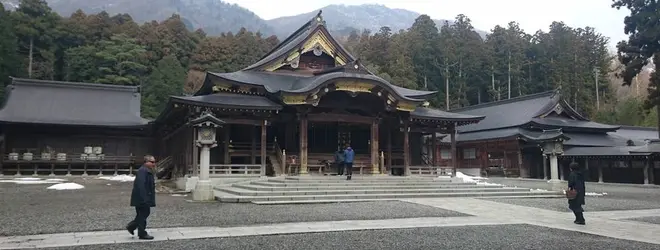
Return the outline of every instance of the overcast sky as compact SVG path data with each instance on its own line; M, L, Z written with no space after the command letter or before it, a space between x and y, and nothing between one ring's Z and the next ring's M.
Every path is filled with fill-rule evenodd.
M225 0L226 2L235 3L251 10L264 19L271 19L283 16L289 16L312 11L331 4L357 5L362 4L382 4L388 7L405 9L428 15L435 19L452 19L459 14L466 14L471 20L476 28L488 31L497 24L505 25L510 21L517 21L526 32L533 33L538 29L546 30L552 21L563 21L573 27L592 26L599 32L611 38L610 42L612 46L618 41L626 39L623 29L623 19L628 12L624 9L617 10L610 7L612 0L457 0L316 0Z

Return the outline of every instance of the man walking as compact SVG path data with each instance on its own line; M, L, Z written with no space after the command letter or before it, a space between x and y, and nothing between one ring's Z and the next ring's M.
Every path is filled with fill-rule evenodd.
M155 181L153 172L155 168L155 158L149 154L144 157L144 163L137 171L132 190L131 197L130 206L135 207L136 213L135 219L129 223L126 228L132 236L137 228L139 239L147 240L151 240L155 237L149 235L146 231L146 221L150 213L150 208L155 206Z
M351 180L352 178L352 170L355 153L351 147L349 146L351 145L347 145L347 147L344 152L344 162L346 169L347 180Z

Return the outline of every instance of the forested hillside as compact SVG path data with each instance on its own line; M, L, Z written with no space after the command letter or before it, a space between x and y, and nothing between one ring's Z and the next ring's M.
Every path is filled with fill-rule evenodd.
M525 33L513 22L506 27L494 27L485 40L474 30L468 17L459 15L452 25L439 27L426 14L418 17L408 30L398 33L384 27L377 32L353 32L345 43L346 47L363 61L372 71L398 85L413 88L439 91L431 103L438 108L451 108L510 98L560 88L569 103L585 114L600 121L636 125L648 125L648 116L639 103L616 101L612 75L617 68L612 65L614 55L607 53L607 39L591 28L572 28L560 22L551 23L549 32ZM218 36L209 36L202 30L189 31L179 16L175 15L164 21L155 21L140 25L127 14L111 16L104 12L89 15L79 10L68 17L61 17L52 11L44 0L22 0L20 7L13 11L0 10L0 80L6 85L10 76L142 86L144 116L154 118L164 106L168 96L194 92L201 82L205 71L226 72L239 70L259 58L278 42L277 37L266 37L245 29L235 33L224 33ZM596 80L598 84L600 105L596 105ZM636 111L634 119L629 117L631 109Z

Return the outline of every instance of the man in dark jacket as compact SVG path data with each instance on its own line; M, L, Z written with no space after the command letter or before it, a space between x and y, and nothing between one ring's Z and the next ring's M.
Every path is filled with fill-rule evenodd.
M335 156L334 158L335 164L337 167L338 175L340 176L344 174L344 163L345 155L343 150L339 149L335 152Z
M585 223L585 219L583 215L583 211L582 207L585 203L585 194L586 190L584 177L577 163L573 162L569 165L571 171L568 180L568 189L577 191L577 195L574 199L568 200L569 207L573 212L576 218L574 223L582 225L586 224Z
M138 230L138 235L139 239L148 240L154 239L146 231L146 221L150 213L150 208L155 206L155 180L153 172L155 168L155 158L149 154L144 157L144 163L138 170L134 181L131 196L130 206L135 207L136 213L135 219L129 223L126 228L132 236L136 228Z
M354 159L355 153L351 147L349 146L351 145L347 145L347 147L344 151L344 161L346 169L347 180L351 180L352 178L352 174L353 170L352 170Z

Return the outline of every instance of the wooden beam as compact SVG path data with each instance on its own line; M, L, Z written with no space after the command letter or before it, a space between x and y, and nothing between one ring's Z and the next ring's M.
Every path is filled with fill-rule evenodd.
M218 118L228 124L234 124L249 125L260 126L263 122L263 120L258 120L234 118L229 118L221 117L223 118Z
M371 162L372 168L371 170L372 174L376 174L379 172L378 167L379 163L378 162L379 140L379 124L378 120L374 119L372 122L371 129Z
M314 122L341 122L352 123L371 124L375 117L368 117L355 115L337 114L329 114L323 113L325 114L308 114L307 119Z
M432 166L436 166L438 161L437 158L437 148L438 150L437 143L437 137L436 133L433 133L432 136L432 154L431 152L432 160Z
M250 127L250 131L251 145L251 164L256 164L256 157L257 139L256 126L254 127Z

